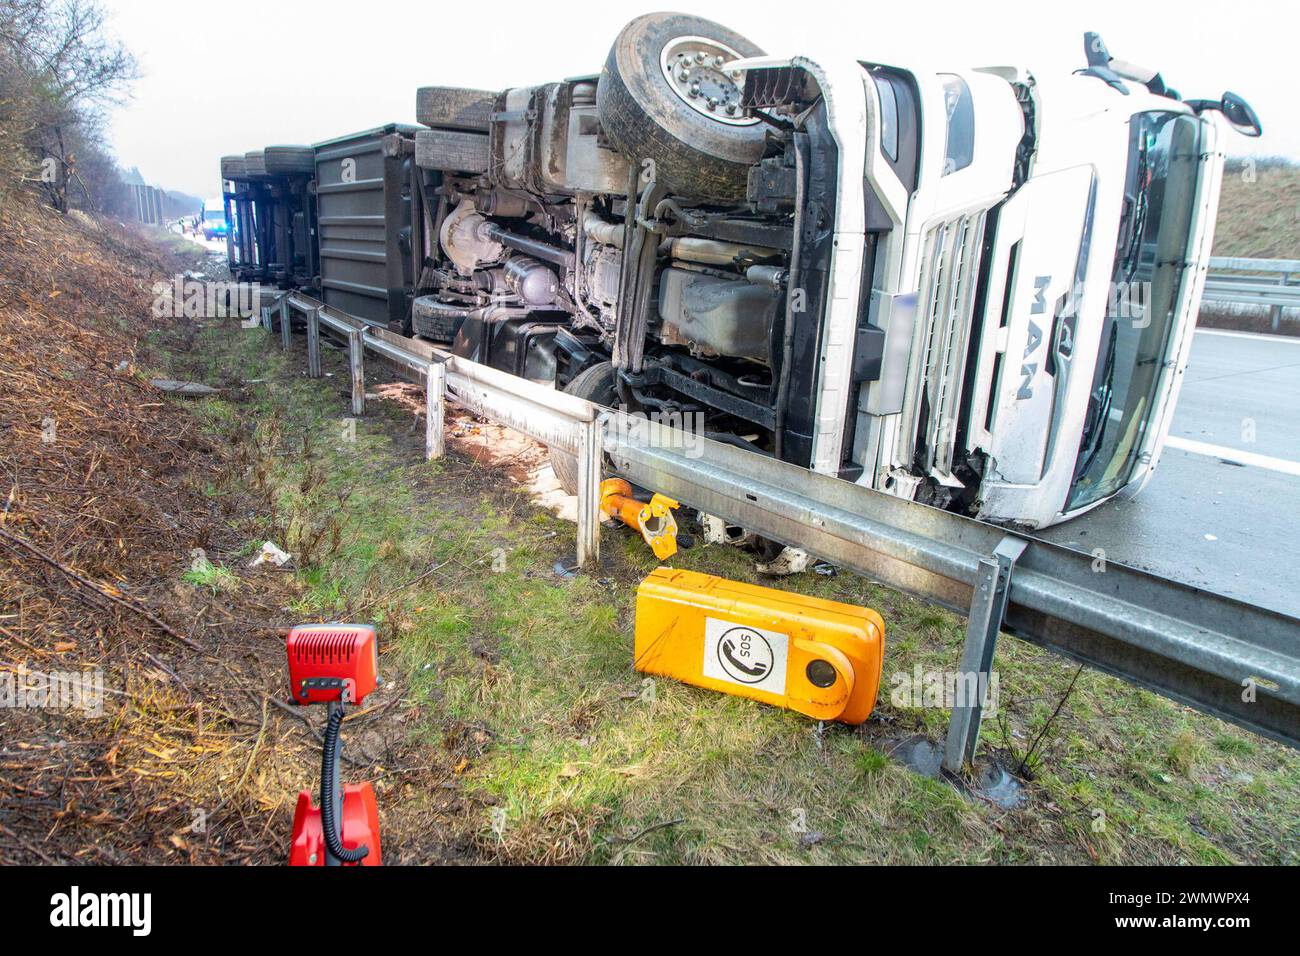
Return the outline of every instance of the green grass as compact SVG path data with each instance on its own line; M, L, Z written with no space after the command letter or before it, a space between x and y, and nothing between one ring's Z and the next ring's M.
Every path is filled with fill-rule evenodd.
M1300 258L1300 166L1253 168L1238 158L1228 162L1224 173L1213 247L1213 256L1292 259Z
M206 246L190 237L172 231L169 229L155 237L159 245L167 252L180 255L191 256L205 256L209 250Z
M236 591L240 586L240 579L227 566L212 563L206 558L199 558L181 576L184 581L197 587L210 590L213 595Z
M999 644L999 711L986 722L982 747L1014 766L1036 742L1024 807L1007 811L920 775L886 755L892 744L917 734L941 740L948 711L890 700L895 675L957 666L964 621L849 574L805 574L778 582L782 588L877 608L886 621L886 661L877 711L862 728L818 724L795 714L636 673L631 666L634 586L657 564L641 540L616 529L603 531L605 568L565 580L552 569L573 550L573 527L535 508L509 480L454 454L435 464L421 459L422 427L394 403L374 402L345 441L346 371L340 354L326 352L324 381L306 380L299 349L287 360L265 333L222 327L203 331L172 373L224 386L225 398L192 404L210 435L234 447L235 481L264 490L271 505L253 518L248 541L270 538L295 555L298 595L293 611L305 617L377 620L381 624L382 671L402 689L402 703L392 712L463 797L440 824L486 859L609 863L1300 862L1300 763L1293 752L1088 669L1047 734L1038 739L1077 668L1060 658L1008 637ZM681 551L672 564L761 583L747 554L724 546ZM410 793L383 806L387 821L397 821L423 798Z

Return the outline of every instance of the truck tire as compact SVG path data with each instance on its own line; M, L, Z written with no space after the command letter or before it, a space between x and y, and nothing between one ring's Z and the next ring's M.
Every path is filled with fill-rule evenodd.
M274 145L266 147L263 152L265 168L268 174L279 175L315 174L315 151L309 146Z
M691 198L729 202L744 199L749 168L761 158L766 140L762 122L740 125L744 116L724 119L722 108L716 116L699 111L680 96L666 75L660 61L667 48L698 41L732 51L740 57L762 56L762 50L739 34L709 20L677 13L652 13L631 21L615 39L597 86L598 117L608 139L638 167L646 159L654 161L655 179L676 193ZM695 68L706 73L710 91L731 82L729 77L707 66ZM733 84L732 99L739 98Z
M264 150L256 150L245 153L245 160L246 174L250 177L265 177L267 173L265 162Z
M488 132L490 125L490 119L497 94L491 91L464 88L436 86L417 88L416 105L416 118L418 123L429 127L474 132Z
M474 308L470 306L439 302L434 295L414 297L412 304L412 325L415 334L440 342L453 342L462 323Z
M563 391L606 407L614 407L618 402L614 370L611 362L600 362L587 368L571 380ZM560 485L568 495L577 494L578 482L578 466L576 457L566 450L548 446L549 455L553 470Z
M441 130L421 130L415 134L415 160L417 166L427 169L473 173L483 173L489 169L489 135L482 133Z
M246 159L243 155L223 156L220 161L221 172L223 180L243 180L247 175Z

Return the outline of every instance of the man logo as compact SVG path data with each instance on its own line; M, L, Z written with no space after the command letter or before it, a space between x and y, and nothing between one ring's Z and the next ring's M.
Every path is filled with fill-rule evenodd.
M130 927L135 937L149 936L151 930L151 893L81 893L75 884L68 893L59 893L51 896L50 924L55 927Z
M1043 341L1042 330L1034 320L1030 318L1021 371L1022 381L1016 395L1017 400L1033 398L1033 381L1038 369L1038 363L1028 361ZM1046 306L1045 293L1051 282L1051 276L1039 276L1034 279L1035 296L1031 309L1031 314L1044 314Z

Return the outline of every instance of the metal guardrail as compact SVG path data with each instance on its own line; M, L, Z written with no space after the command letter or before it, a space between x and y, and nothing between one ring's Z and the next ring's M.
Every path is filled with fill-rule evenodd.
M1211 257L1202 300L1227 304L1261 306L1269 307L1274 331L1278 330L1284 308L1300 309L1300 260L1288 260Z
M164 225L166 221L165 216L166 195L163 190L143 183L132 183L127 185L135 207L135 217L138 222L149 225Z
M587 564L599 555L598 487L606 454L616 473L706 513L906 592L966 614L968 625L960 673L987 679L1001 630L1294 747L1300 747L1300 620L1115 563L1098 563L1094 556L909 501L742 449L608 409L446 353L427 343L373 328L296 293L280 297L282 343L290 346L290 309L306 314L310 374L319 375L319 324L348 337L353 381L353 412L364 412L364 352L367 348L425 376L429 410L426 455L442 455L442 397L576 455L579 463L578 564ZM977 699L954 709L943 765L955 773L974 755L982 716ZM269 330L272 309L264 309L263 322Z

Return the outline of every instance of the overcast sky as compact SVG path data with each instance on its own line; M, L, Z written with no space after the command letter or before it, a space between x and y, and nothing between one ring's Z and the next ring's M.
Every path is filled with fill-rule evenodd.
M142 73L130 101L112 114L112 136L121 165L139 167L148 183L203 196L219 194L219 156L278 143L309 143L390 122L414 122L415 88L433 84L493 88L528 85L598 71L619 28L632 17L660 6L622 0L479 0L472 2L373 0L211 0L202 4L159 0L108 0L114 30L138 56ZM1258 141L1234 136L1229 152L1300 156L1300 116L1294 82L1300 3L1102 0L1053 3L928 0L900 3L832 3L821 0L720 0L680 4L678 8L725 23L775 55L802 52L906 64L917 59L942 67L1006 64L1083 66L1082 32L1097 29L1114 57L1158 69L1183 96L1216 98L1227 88L1242 95L1257 109L1266 132Z

